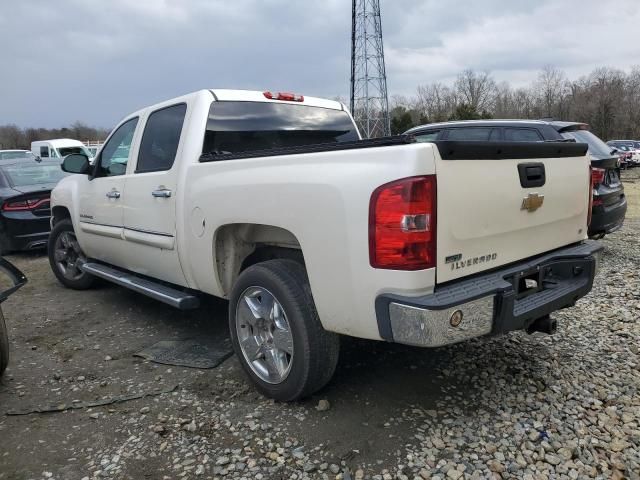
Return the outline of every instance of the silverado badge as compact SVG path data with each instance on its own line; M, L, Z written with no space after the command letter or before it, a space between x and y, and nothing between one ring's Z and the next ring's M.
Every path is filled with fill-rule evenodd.
M531 193L522 200L521 210L526 210L530 212L533 212L542 206L544 199L544 195L540 195L536 193Z
M462 254L457 254L445 257L445 264L451 264L451 270L463 269L464 268L486 263L497 260L497 253L494 252L484 255L467 259L468 260L462 260Z

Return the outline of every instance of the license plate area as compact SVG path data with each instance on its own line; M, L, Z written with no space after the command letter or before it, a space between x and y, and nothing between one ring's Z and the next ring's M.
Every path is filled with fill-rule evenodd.
M513 286L516 301L517 301L543 291L557 288L562 282L580 277L584 274L586 265L582 261L568 260L561 260L545 265L541 265L528 270L519 272L510 277L505 279L510 282Z
M620 178L617 170L615 169L608 169L606 173L606 177L605 182L607 186L612 187L616 187L620 185Z
M512 279L512 283L516 294L516 300L518 300L541 291L544 287L543 276L543 270L537 268L525 272L521 272Z

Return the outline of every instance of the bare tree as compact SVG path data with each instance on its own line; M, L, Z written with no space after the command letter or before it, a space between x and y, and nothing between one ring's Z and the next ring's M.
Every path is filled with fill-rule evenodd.
M2 126L0 128L0 148L7 149L11 149L22 148L24 143L24 135L21 129L13 124Z
M493 113L496 118L501 118L505 119L510 118L516 118L514 100L514 93L510 85L506 82L501 82L496 88Z
M531 89L525 88L520 88L514 91L513 100L514 115L513 118L522 118L527 119L535 117L535 99Z
M455 82L455 89L461 103L464 103L468 105L479 113L492 110L495 98L496 84L488 71L477 72L473 70L468 69L459 74Z
M613 138L625 138L640 139L640 66L633 67L629 73L607 68L596 69L590 75L574 81L569 81L563 71L547 65L529 86L514 88L507 82L497 84L488 72L463 71L452 85L433 83L418 86L412 111L419 112L421 123L444 121L453 118L481 118L487 116L498 118L515 118L530 119L546 117L589 123L596 134L606 140Z
M635 65L627 76L625 84L625 96L622 107L625 114L626 126L624 137L635 139L640 139L640 65Z
M416 103L415 108L419 111L421 116L431 122L438 122L445 121L451 116L457 105L457 101L454 90L440 83L433 83L431 84L418 86L417 89Z
M390 98L390 106L389 104L390 109L392 109L400 107L407 109L411 107L411 103L410 101L406 96L402 95L399 95L395 94L397 95L392 95Z
M0 148L5 149L12 149L16 148L25 149L29 149L32 141L69 137L82 141L92 140L93 141L103 141L110 134L108 129L90 127L80 122L76 122L70 127L64 127L57 129L31 128L22 129L12 124L0 126Z
M541 108L540 116L554 118L561 118L566 112L566 105L565 99L568 93L568 82L563 71L557 69L550 65L546 65L539 74L534 86Z
M625 76L623 72L608 68L600 68L593 71L590 75L579 80L572 85L574 104L574 109L572 113L574 119L590 124L592 131L601 138L607 140L617 136L622 136L626 131L625 124L629 121L623 117L624 92L625 86Z

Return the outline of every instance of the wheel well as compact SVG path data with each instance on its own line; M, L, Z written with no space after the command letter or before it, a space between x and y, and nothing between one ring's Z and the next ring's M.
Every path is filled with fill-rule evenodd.
M60 221L66 218L71 218L71 216L69 210L65 207L59 206L55 206L57 207L53 207L52 212L53 222L52 220L52 225L54 225Z
M217 275L225 297L228 297L240 273L249 267L257 263L268 260L281 258L295 260L304 265L304 259L299 241L291 232L283 228L267 225L241 223L226 225L218 229L215 236L214 244Z

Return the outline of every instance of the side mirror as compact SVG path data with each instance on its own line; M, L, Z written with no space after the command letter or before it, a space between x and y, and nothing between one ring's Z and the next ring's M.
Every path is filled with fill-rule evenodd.
M126 172L127 164L119 163L115 162L110 165L108 169L110 174L113 175L124 175Z
M65 157L61 166L62 170L68 173L79 174L89 174L90 164L87 156L79 153L74 153L76 154L71 154Z

